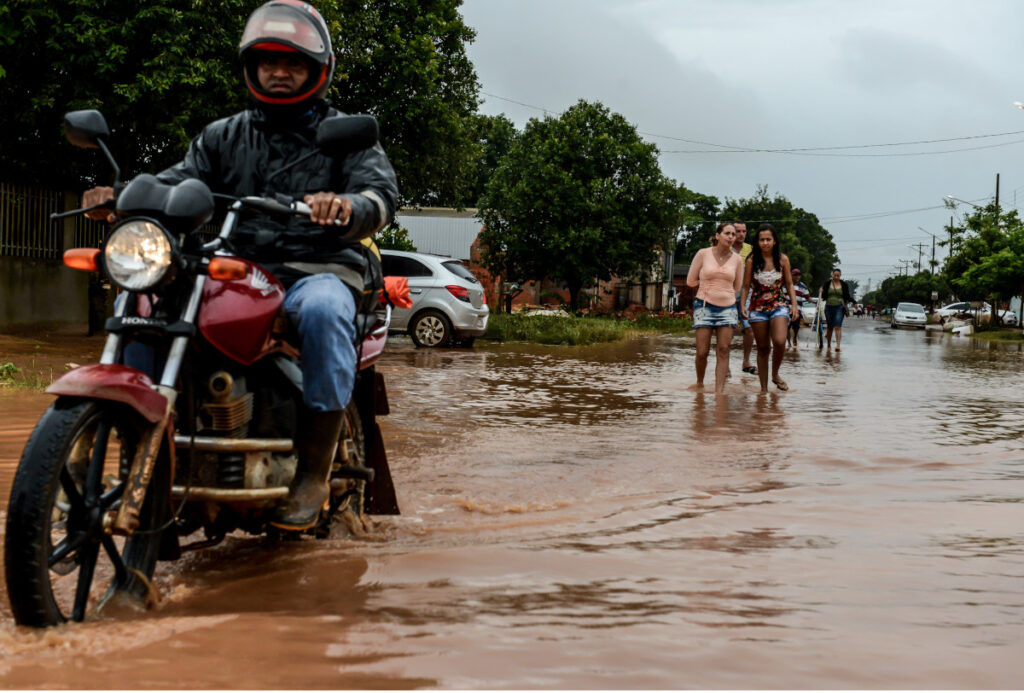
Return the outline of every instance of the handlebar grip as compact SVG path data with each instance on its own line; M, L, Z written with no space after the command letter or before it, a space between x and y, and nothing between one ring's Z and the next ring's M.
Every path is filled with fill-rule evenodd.
M296 214L299 214L308 217L310 216L312 210L307 204L300 200L292 203L292 207ZM332 225L338 226L342 225L340 219L335 219Z

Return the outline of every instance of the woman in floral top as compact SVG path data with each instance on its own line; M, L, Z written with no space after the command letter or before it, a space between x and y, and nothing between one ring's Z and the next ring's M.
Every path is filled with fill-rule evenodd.
M781 390L788 390L788 384L779 377L791 315L800 315L792 280L789 258L781 253L776 230L770 223L763 223L758 227L757 248L746 261L740 306L752 327L757 348L758 374L760 379L762 394L768 390L768 355L772 355L771 380ZM749 307L746 300L749 291L750 295Z

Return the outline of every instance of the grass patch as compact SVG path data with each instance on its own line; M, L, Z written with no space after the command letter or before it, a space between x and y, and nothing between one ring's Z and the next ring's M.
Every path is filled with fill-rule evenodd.
M52 368L48 370L48 375L35 367L34 359L29 367L22 368L11 362L0 363L0 389L29 390L41 391L46 389L54 380Z
M977 330L970 336L976 339L980 339L988 341L1009 342L1019 342L1024 341L1024 332L1015 328L999 328L987 329Z
M502 342L516 341L550 345L586 345L618 341L633 337L660 334L686 334L690 332L692 323L688 316L676 316L652 314L641 314L628 317L613 317L579 316L563 317L543 315L492 313L489 318L488 329L481 339Z

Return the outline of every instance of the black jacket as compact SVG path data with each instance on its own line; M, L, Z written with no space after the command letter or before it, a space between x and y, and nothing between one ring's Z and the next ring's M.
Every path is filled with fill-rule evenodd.
M314 265L341 265L364 275L369 260L365 248L355 240L341 240L351 230L356 238L367 238L392 220L397 206L397 185L394 170L380 145L335 160L322 153L266 182L269 175L315 148L316 129L324 118L342 114L319 100L309 112L295 118L274 119L257 106L210 124L193 140L183 161L156 176L165 183L176 183L188 178L199 178L213 191L238 196L282 193L298 200L305 194L327 191L348 195L353 205L351 227L324 227L297 216L283 224L257 214L248 215L241 222L233 241L239 254L262 264L289 286L304 275L325 270ZM354 275L346 277L344 270L336 273L356 289Z
M840 280L843 296L844 305L854 302L850 291L847 282ZM830 286L832 282L831 278L824 283L820 289L819 295L825 300L827 300Z

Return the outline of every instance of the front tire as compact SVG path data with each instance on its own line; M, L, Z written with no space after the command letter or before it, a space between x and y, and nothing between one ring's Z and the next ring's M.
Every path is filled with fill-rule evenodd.
M158 459L140 514L138 532L126 540L116 539L104 526L119 506L130 461L149 424L128 408L117 404L61 397L43 415L26 444L13 484L7 517L4 550L6 585L16 623L36 627L53 626L68 620L79 621L116 591L142 596L148 592L160 544L160 533L152 531L167 519L170 480L166 460Z
M424 347L431 348L448 346L451 342L453 330L449 321L442 313L432 310L427 310L416 316L409 328L409 333L412 340L417 347Z

